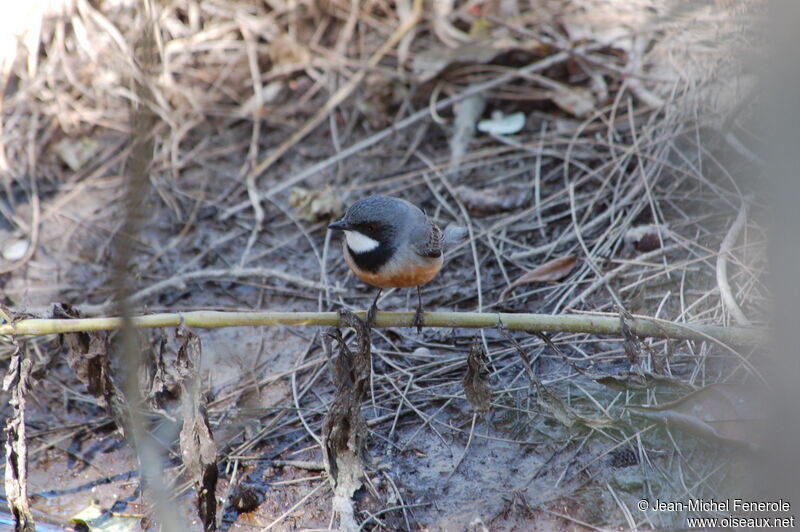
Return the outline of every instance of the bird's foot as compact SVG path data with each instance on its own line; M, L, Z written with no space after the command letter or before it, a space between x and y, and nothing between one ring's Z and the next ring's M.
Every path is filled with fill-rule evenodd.
M418 334L421 334L424 318L424 311L420 305L416 310L414 319L412 323L412 327L416 327Z

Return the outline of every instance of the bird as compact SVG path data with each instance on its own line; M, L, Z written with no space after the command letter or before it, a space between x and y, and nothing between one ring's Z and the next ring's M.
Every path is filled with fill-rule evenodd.
M366 315L368 325L372 325L376 316L378 299L385 288L417 287L418 305L412 325L421 333L424 316L420 287L433 279L442 268L444 248L454 245L466 237L467 229L451 224L443 231L425 215L421 209L404 199L383 195L373 195L354 202L346 211L342 218L328 225L328 229L344 231L343 248L344 258L351 271L362 281L379 289Z

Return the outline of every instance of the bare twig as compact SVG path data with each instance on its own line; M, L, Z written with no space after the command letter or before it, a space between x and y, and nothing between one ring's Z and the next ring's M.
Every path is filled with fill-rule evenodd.
M737 303L732 293L727 274L727 258L746 223L748 206L745 200L737 216L720 245L720 248L716 263L716 278L721 298L725 307L731 314L738 325L746 327L750 326L751 322L746 317Z

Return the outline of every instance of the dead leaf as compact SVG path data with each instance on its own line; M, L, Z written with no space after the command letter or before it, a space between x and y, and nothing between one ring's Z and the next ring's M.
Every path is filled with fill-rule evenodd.
M470 213L477 215L488 215L511 211L523 207L528 203L532 190L527 186L514 185L488 189L476 189L465 186L456 187L456 194Z
M675 401L657 406L633 406L627 407L633 412L645 418L662 422L671 427L691 433L706 439L734 446L753 450L758 448L757 440L763 435L764 403L765 395L764 390L751 386L721 383L710 385L687 395Z
M148 371L143 382L148 382L146 396L155 408L160 409L167 407L168 403L177 399L181 396L180 385L185 376L176 376L174 371L170 371L166 363L167 339L166 335L161 330L159 339L153 341L147 352L149 359L145 365Z
M27 473L28 453L25 421L26 399L30 390L32 362L16 344L3 382L3 391L9 395L8 403L12 409L5 422L5 494L9 508L15 519L15 530L22 532L35 532L35 525L30 509L27 491Z
M578 87L571 87L559 84L558 90L553 91L550 98L552 102L562 110L578 118L584 118L591 114L595 109L595 104L593 95L589 90Z
M366 399L369 385L371 348L369 329L363 321L347 310L341 310L338 315L343 323L355 329L357 336L358 348L355 354L350 351L338 328L334 328L328 333L339 345L339 352L334 365L333 379L336 390L335 396L323 421L321 434L325 467L334 492L333 511L339 518L339 530L358 530L352 498L356 491L361 487L365 466L369 461L367 446L367 426L361 410L361 404Z
M98 399L105 407L109 408L116 393L113 383L110 377L108 333L104 332L77 332L62 334L61 341L68 348L67 359L68 364L78 378L86 387L89 393ZM65 304L58 304L53 307L53 319L76 319L81 317L79 312L69 305Z
M546 282L559 281L571 273L577 263L577 258L574 254L553 259L539 266L533 270L523 275L506 288L500 296L500 301L504 300L519 286L536 282Z
M65 164L73 171L77 171L84 167L85 164L91 160L100 149L100 145L95 139L85 136L77 139L65 138L58 142L54 147L54 151Z
M473 407L476 412L485 412L489 410L490 406L491 390L488 384L488 377L489 373L487 368L488 360L481 341L476 338L473 342L468 353L467 364L467 371L463 379L463 385L466 397Z
M310 190L300 187L293 187L290 193L289 203L294 207L297 214L301 219L312 223L341 217L344 211L343 203L340 195L332 189L326 187L320 190Z

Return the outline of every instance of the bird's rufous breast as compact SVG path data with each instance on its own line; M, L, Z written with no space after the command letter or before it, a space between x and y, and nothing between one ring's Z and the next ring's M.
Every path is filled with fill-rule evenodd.
M437 260L423 260L402 266L392 261L387 264L378 272L371 272L358 267L347 249L345 249L344 256L348 265L355 275L365 283L381 288L403 288L423 285L431 281L438 273L442 267L443 262L440 256Z

